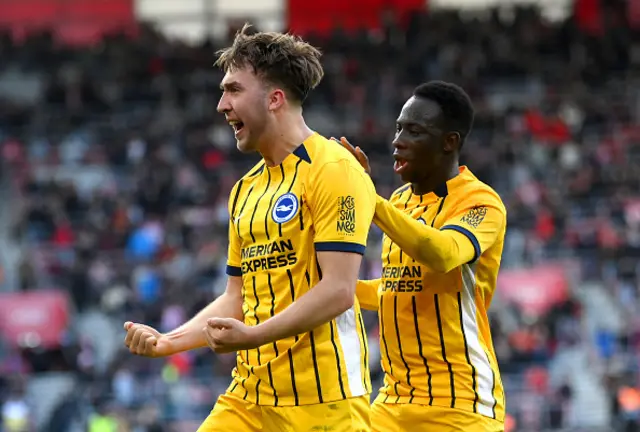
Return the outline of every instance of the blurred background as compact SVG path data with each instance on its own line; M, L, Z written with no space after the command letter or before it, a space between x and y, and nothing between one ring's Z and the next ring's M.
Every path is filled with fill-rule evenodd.
M467 89L477 108L475 128L465 146L463 162L500 193L508 208L508 230L498 290L491 311L494 341L507 390L508 431L640 431L640 318L639 309L640 265L640 1L622 0L324 0L0 0L0 432L195 431L227 384L235 356L215 356L206 349L155 361L132 356L123 348L123 321L137 320L167 331L176 327L222 292L227 244L227 194L233 184L258 158L238 154L231 129L215 111L221 73L212 67L215 50L226 45L245 20L262 30L293 30L324 50L325 79L306 105L308 124L328 137L344 135L369 153L379 194L386 196L399 184L393 174L390 148L396 115L416 84L433 79L452 81ZM381 233L374 227L362 272L364 279L378 277ZM367 314L373 379L380 380L376 314Z

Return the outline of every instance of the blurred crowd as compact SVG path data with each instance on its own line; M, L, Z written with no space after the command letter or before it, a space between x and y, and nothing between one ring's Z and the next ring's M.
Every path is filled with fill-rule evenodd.
M108 430L116 422L131 431L161 431L172 425L192 430L227 385L234 356L215 356L206 350L154 361L133 357L120 346L123 320L142 321L166 331L178 326L222 291L225 282L227 195L233 184L258 157L238 154L231 129L216 111L221 73L212 67L215 50L229 42L208 40L197 46L169 39L145 24L135 41L115 34L93 48L58 47L48 33L39 34L17 44L8 34L0 34L0 76L11 85L0 85L0 141L13 247L19 291L59 288L70 293L74 317L99 316L111 323L108 334L93 335L81 325L73 325L59 349L17 348L0 342L0 398L3 431L23 431L34 405L26 390L30 379L45 372L70 372L77 379L72 391L52 408L44 430ZM595 380L607 425L620 430L637 430L640 419L640 317L638 313L640 238L640 141L639 112L640 32L630 26L617 2L610 2L599 29L586 27L573 17L562 23L546 23L534 8L471 16L448 12L401 17L385 14L381 31L346 32L338 28L328 37L306 34L307 39L323 49L326 76L304 110L309 125L327 136L345 136L369 152L378 193L387 197L398 184L391 167L390 148L395 119L414 86L431 78L455 82L469 91L477 111L474 130L465 146L463 162L500 193L508 208L508 236L502 265L505 270L568 260L576 265L569 296L535 317L497 299L492 311L494 340L507 391L507 407L517 431L539 431L584 426L583 398L568 370L576 370L568 353L584 353L587 359L581 373ZM617 325L594 325L587 286L594 286L612 304ZM361 275L372 279L379 274L380 231L373 228ZM367 315L375 380L380 378L375 315ZM112 337L119 342L108 359L97 339Z

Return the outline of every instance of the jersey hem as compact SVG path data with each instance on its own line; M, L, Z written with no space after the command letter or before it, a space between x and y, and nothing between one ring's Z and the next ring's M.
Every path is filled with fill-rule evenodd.
M257 406L278 407L311 406L312 405L322 405L347 400L359 398L366 396L370 397L370 393L365 393L358 395L352 395L342 398L341 396L329 398L323 398L323 402L318 402L317 398L310 398L310 400L302 400L301 397L296 405L295 401L295 397L287 395L287 396L278 395L278 404L270 403L258 403ZM255 404L255 401L248 397L244 399L244 389L239 385L231 392L231 385L225 392L225 394L242 399L248 402ZM260 393L260 399L264 398L273 398L273 393ZM236 382L233 380L232 385Z
M441 399L443 398L435 398L432 400L428 397L416 397L388 395L380 392L373 402L374 403L389 405L402 405L406 404L430 406L441 408L449 409L471 415L476 415L486 419L502 423L504 422L504 416L495 418L483 414L479 412L474 413L473 411L456 407L451 409L451 399L449 398ZM388 400L384 403L384 399L388 396Z

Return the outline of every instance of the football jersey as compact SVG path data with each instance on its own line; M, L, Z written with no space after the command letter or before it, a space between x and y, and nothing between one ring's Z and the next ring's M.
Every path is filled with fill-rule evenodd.
M452 230L464 235L461 247L469 248L466 254L475 258L446 273L436 272L409 256L385 235L383 242L382 253L383 270L378 287L381 356L385 379L377 401L388 403L414 403L459 409L503 421L505 415L504 392L491 337L487 312L495 291L506 229L506 210L498 194L475 177L467 167L461 167L458 175L433 192L422 195L414 194L410 185L405 185L394 192L389 202L404 213L426 225L441 230Z
M279 165L270 167L261 161L235 185L230 195L229 206L230 220L227 274L242 277L243 312L245 325L256 325L278 314L316 285L323 276L317 258L317 252L330 251L363 254L375 208L376 193L370 178L352 155L339 144L314 133ZM238 352L230 393L260 405L289 406L329 402L367 394L371 391L368 364L367 341L359 306L356 300L354 306L333 320L309 332L254 349Z

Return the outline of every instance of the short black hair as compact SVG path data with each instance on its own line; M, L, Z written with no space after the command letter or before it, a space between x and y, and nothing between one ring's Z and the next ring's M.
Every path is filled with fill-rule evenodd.
M470 98L466 92L459 86L455 84L442 81L431 81L417 86L414 90L413 95L418 98L430 99L438 104L442 111L443 115L444 126L448 129L446 132L459 132L461 139L461 147L472 128L475 114L474 108Z

